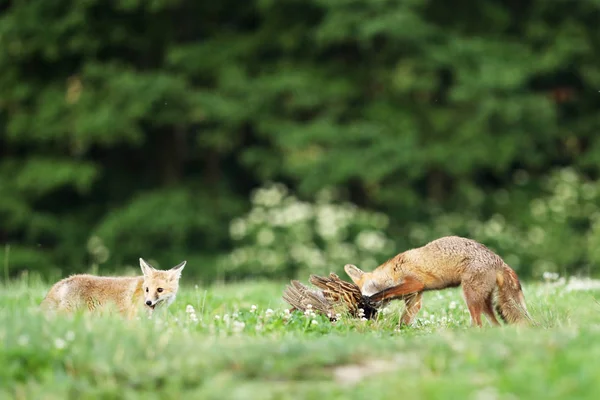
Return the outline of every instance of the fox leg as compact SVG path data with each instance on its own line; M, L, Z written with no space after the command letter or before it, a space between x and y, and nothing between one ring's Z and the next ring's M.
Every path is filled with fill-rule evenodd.
M423 291L424 285L421 281L412 276L406 276L400 284L390 287L374 294L370 296L371 301L376 301L391 300L399 298L403 298L408 295L414 295L418 293Z
M401 323L406 325L410 325L418 312L421 308L422 304L422 291L415 294L405 297L405 309L401 317Z
M484 312L491 318L487 311L492 311L491 304L491 295L493 292L495 284L495 272L491 271L486 267L477 265L471 267L477 272L468 275L464 277L462 283L465 300L471 316L472 325L482 327L481 318L481 313Z
M493 291L488 294L488 295L485 300L483 311L486 315L491 324L494 325L499 326L500 324L497 319L494 313L493 304Z
M481 297L477 295L477 292L468 287L464 287L463 290L467 306L470 313L471 319L471 324L481 327L482 326L481 319L481 312L483 311L484 301Z

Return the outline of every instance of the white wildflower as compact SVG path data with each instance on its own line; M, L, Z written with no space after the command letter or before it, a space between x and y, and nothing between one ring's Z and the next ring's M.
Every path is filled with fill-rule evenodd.
M364 231L359 233L355 240L357 245L361 248L368 251L376 252L381 251L384 247L386 243L386 239L384 235L380 232L376 231Z
M65 339L68 341L73 341L75 337L75 333L72 331L67 331L65 335Z
M274 242L275 236L272 230L264 228L262 229L261 229L257 235L257 241L259 245L263 246L267 246Z
M17 342L20 346L27 346L29 342L29 337L26 335L22 335L18 337Z
M311 322L311 325L318 325L318 321L313 319Z
M59 338L56 338L54 342L55 347L58 349L63 349L66 347L66 343L63 339Z
M455 301L451 301L449 305L449 309L455 309L457 307L457 303Z
M533 243L537 245L540 245L543 241L545 236L545 232L542 228L538 226L533 226L528 233L528 239Z
M491 387L485 387L475 392L474 397L475 400L495 400L499 398L498 392L495 388L490 386Z
M263 225L267 220L267 214L263 207L258 207L251 210L247 217L247 221L251 227Z
M245 221L241 219L237 218L237 219L233 220L231 224L230 225L230 236L235 240L239 240L243 238L246 234L247 230L247 225Z
M220 318L220 315L215 315L214 318L216 320L220 320L221 316Z
M235 333L239 333L240 332L244 329L245 325L245 323L240 321L234 321L233 324L232 329Z
M571 277L569 281L565 288L567 292L573 291L577 291L596 290L600 289L600 280L597 280L589 278L581 278Z
M559 276L559 274L554 272L549 272L547 271L543 273L543 276L544 280L549 281L553 281L558 280Z
M195 311L194 307L191 305L189 303L186 307L186 313L194 313Z
M304 313L304 315L308 317L308 318L312 318L315 317L315 312L310 309L307 309Z
M287 188L280 184L275 184L270 186L260 188L254 191L251 195L251 199L254 204L263 206L272 207L280 204L283 199L287 193Z
M250 312L254 313L257 309L257 306L255 305L251 305Z
M284 320L289 320L291 318L291 314L289 309L285 309L284 312L283 316Z
M273 314L274 313L272 309L267 309L265 312L265 316L266 318L270 318Z
M364 309L360 308L358 310L358 317L361 318L365 316Z

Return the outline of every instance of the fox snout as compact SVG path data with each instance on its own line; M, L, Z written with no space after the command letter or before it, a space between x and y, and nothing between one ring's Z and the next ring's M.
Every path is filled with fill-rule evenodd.
M145 303L145 305L152 309L154 309L158 302L158 300L154 301L154 302L151 300L146 300Z
M173 297L169 295L167 296L160 297L158 296L145 300L145 305L150 308L153 309L163 303L170 303L171 297Z

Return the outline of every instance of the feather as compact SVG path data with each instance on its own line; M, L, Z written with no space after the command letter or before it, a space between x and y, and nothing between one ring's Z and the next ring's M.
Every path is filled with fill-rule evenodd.
M296 280L292 280L283 292L283 299L295 309L305 312L309 307L316 311L328 316L332 320L336 320L336 314L347 312L354 317L359 317L363 316L368 319L374 318L377 314L377 310L387 302L383 301L375 302L368 297L362 295L359 287L354 283L341 280L338 275L331 273L328 277L324 277L315 275L311 275L309 281L319 289L313 289L306 286Z

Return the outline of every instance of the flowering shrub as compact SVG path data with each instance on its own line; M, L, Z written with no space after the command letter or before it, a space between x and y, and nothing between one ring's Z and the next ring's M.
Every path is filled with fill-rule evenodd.
M388 218L383 214L360 209L352 204L335 202L333 192L329 190L321 191L314 202L301 201L282 184L269 184L254 191L251 197L252 208L248 214L234 220L230 223L230 236L237 244L236 248L222 260L222 270L226 273L237 276L295 277L299 274L303 277L310 273L326 274L330 272L343 273L343 266L348 263L356 264L366 269L374 268L394 252L394 244L384 232L388 225Z
M528 177L525 172L520 172L515 175L516 190L510 193L503 191L493 194L496 213L486 219L479 218L474 212L467 209L461 213L440 213L434 216L428 224L413 224L409 230L411 245L421 245L430 240L442 236L452 234L464 235L480 241L497 251L520 275L540 277L546 272L558 272L569 275L581 271L590 272L590 266L600 264L600 182L586 180L570 168L562 168L552 172L537 189L538 196L532 200L519 201L532 198L523 194L519 187L531 187Z
M222 271L237 276L293 277L300 273L304 279L307 273L327 274L331 271L344 275L343 265L351 263L365 269L373 268L398 252L412 247L421 246L431 240L448 235L459 235L469 237L484 243L498 253L523 277L541 278L545 272L557 272L562 275L593 274L593 267L600 264L600 182L587 179L571 168L562 168L551 172L543 179L535 181L524 171L516 172L511 191L503 189L493 193L476 192L468 193L464 208L459 212L445 212L433 209L424 222L406 224L405 234L397 238L397 243L392 242L385 232L388 226L388 217L379 213L358 209L355 205L334 202L332 191L323 191L314 202L301 201L287 191L285 185L273 184L256 190L252 196L252 209L248 214L233 221L230 226L231 237L239 245L223 259ZM483 208L492 212L483 216ZM400 248L393 248L401 242Z

